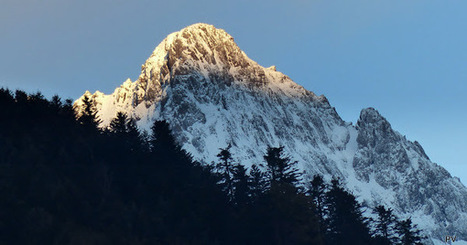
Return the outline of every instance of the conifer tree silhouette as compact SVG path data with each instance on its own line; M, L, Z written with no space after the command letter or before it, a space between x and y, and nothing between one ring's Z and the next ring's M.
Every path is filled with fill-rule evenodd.
M79 117L78 120L79 123L88 129L97 130L99 125L101 121L98 117L97 115L97 111L95 108L93 100L86 95L85 95L82 100L83 104L83 108L82 113Z
M267 228L263 231L264 235L265 243L272 244L322 244L320 233L319 223L313 209L313 205L310 199L297 186L301 176L296 167L297 162L293 160L283 152L284 146L274 147L269 146L264 157L266 164L266 178L269 183L269 187L263 197L260 197L260 208L268 216L262 218Z
M144 142L143 137L141 133L136 124L136 122L134 118L130 118L127 122L126 126L127 132L126 141L127 139L127 145L132 152L143 152L145 151L144 146Z
M330 190L326 194L326 201L327 217L326 221L327 231L327 236L326 240L333 244L369 244L371 240L369 233L369 229L367 225L367 220L362 213L361 206L353 195L343 188L338 178L334 178L331 182Z
M247 175L247 171L245 167L244 166L240 164L235 164L234 167L233 183L234 191L234 204L240 206L244 206L249 203L249 176Z
M411 219L410 217L406 219L398 222L397 227L397 232L400 238L400 244L405 245L419 245L423 244L422 241L425 237L421 235L421 231L417 228L417 225L413 224Z
M267 149L267 152L264 158L267 164L267 170L268 175L271 185L278 184L285 184L293 186L298 183L299 178L300 174L297 168L295 167L297 163L296 161L292 161L290 157L284 154L283 149L284 151L284 146L277 147L273 147L269 146Z
M127 115L125 114L127 113L119 112L118 112L116 116L110 123L109 128L111 132L115 134L119 137L124 137L127 132L128 132L127 125L129 120Z
M99 123L92 99L85 96L82 116L77 118L70 99L63 101L56 95L49 101L39 93L29 94L19 90L15 92L0 88L0 106L4 116L0 122L0 197L0 244L51 244L62 243L103 244L323 244L323 235L327 236L326 244L377 244L378 240L368 241L369 234L357 199L342 187L337 179L333 181L329 189L320 176L315 176L306 195L302 189L296 187L301 177L295 163L283 151L283 147L269 147L264 157L265 165L255 164L249 170L233 160L229 147L221 149L220 159L227 161L232 193L231 202L220 189L218 175L213 173L213 168L195 162L176 142L168 123L164 121L155 121L150 139L151 151L146 150L135 120L124 114L119 114L111 124L111 131L104 133L96 129ZM398 223L397 232L403 244L420 244L423 237L409 218ZM317 217L320 212L327 225L323 230ZM123 144L117 148L113 147L118 137ZM94 130L84 130L83 124ZM385 228L380 228L381 234L385 234Z
M219 148L220 151L217 156L219 161L215 166L215 171L219 174L221 179L219 185L220 183L222 189L226 194L230 201L234 201L234 182L233 184L234 178L236 165L233 160L232 156L230 152L231 145L230 144L225 148Z
M319 219L321 225L324 229L325 223L324 221L325 217L325 208L326 188L327 188L321 175L314 175L309 188L308 193L311 197L315 206L317 215Z
M383 205L379 205L374 208L373 213L377 215L377 219L374 220L375 232L375 240L377 240L378 244L391 244L395 243L396 239L396 229L397 219L393 213L391 208L386 209Z
M266 178L265 173L261 170L259 166L263 166L262 165L253 164L250 170L249 177L249 184L248 186L250 199L254 202L266 192L268 188L268 182Z
M160 163L166 164L183 165L192 164L192 157L177 144L168 123L165 121L155 121L152 127L151 126L152 132L149 142L150 143L151 151L156 160Z

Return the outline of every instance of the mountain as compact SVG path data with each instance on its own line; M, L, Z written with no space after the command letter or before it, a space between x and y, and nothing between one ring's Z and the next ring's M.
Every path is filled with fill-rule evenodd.
M135 81L127 80L111 94L107 95L97 91L93 94L87 91L85 95L93 98L104 128L119 111L125 112L135 118L139 127L148 130L154 120L164 119L169 122L178 142L199 161L209 164L216 160L220 148L231 144L233 156L241 163L247 166L263 161L263 155L268 145L276 146L283 145L292 158L298 161L301 169L306 172L305 181L315 174L321 174L328 180L333 176L340 177L364 205L371 208L380 203L390 207L402 218L409 217L433 238L438 239L447 235L454 235L467 241L467 189L458 178L452 177L445 169L430 161L419 143L409 141L399 133L393 130L389 122L373 108L363 109L356 125L343 121L325 97L306 90L274 67L264 68L249 58L236 44L231 36L222 30L206 24L195 24L171 34L160 43L142 67L141 76ZM82 103L82 97L74 103L79 113Z

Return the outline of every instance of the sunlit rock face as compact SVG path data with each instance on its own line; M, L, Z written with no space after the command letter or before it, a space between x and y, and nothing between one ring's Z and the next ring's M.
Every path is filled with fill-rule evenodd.
M315 174L321 174L328 180L333 176L340 177L365 206L370 207L380 204L390 207L401 217L409 217L431 236L437 239L448 234L467 238L467 189L444 169L431 161L417 142L411 142L391 128L391 124L373 108L363 109L356 126L342 120L324 96L318 96L292 81L289 77L277 71L275 67L265 68L250 59L235 43L233 38L223 30L207 24L196 24L171 34L160 43L142 67L141 75L134 83L128 79L110 95L98 92L85 94L93 99L102 122L101 127L106 127L119 110L136 119L140 129L148 130L154 120L167 120L170 124L178 142L199 161L209 164L215 161L220 148L231 144L235 159L246 166L261 162L267 145L277 146L282 145L305 173L305 182ZM75 102L76 110L81 111L82 101L82 97Z

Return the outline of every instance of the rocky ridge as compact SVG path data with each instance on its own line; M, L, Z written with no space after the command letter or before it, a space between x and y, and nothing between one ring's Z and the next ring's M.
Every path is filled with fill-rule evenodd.
M319 173L329 179L333 176L341 177L349 188L366 206L371 207L380 203L392 208L400 217L410 217L433 238L438 239L448 234L467 239L467 189L444 169L431 161L417 142L410 142L392 128L388 121L373 108L363 109L356 126L342 120L324 96L318 96L299 85L273 67L265 68L250 59L235 43L233 38L224 31L207 24L196 24L171 34L159 44L143 66L141 74L135 82L128 80L108 96L99 92L86 94L94 99L104 128L120 110L137 119L139 128L148 130L154 120L166 119L170 124L178 142L198 160L208 164L215 160L220 147L232 144L232 151L237 160L247 166L262 161L263 152L268 145L284 145L286 150L300 165L308 178ZM81 98L74 103L79 112Z

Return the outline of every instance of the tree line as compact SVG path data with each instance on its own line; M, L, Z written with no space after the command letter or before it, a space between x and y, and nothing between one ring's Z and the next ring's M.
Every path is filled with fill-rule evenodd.
M84 96L82 112L77 116L70 99L63 101L58 95L49 100L39 93L30 94L17 90L0 89L0 196L0 244L421 244L424 238L410 218L401 220L394 215L392 209L379 205L373 208L374 218L366 218L363 214L364 210L353 194L347 190L337 177L328 182L318 175L306 183L294 160L284 152L284 147L265 146L264 161L247 168L232 156L230 144L220 149L217 162L210 164L199 163L176 143L168 123L164 121L155 121L149 134L142 133L137 127L134 119L123 113L118 113L107 128L98 128L100 122L92 98Z

